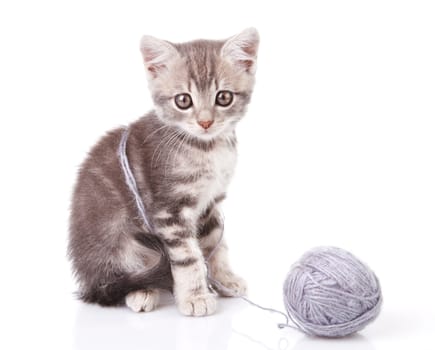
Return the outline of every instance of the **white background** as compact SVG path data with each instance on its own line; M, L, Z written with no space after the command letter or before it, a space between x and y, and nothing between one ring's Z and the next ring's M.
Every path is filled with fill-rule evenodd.
M1 349L12 349L290 349L434 349L435 307L434 297L435 163L435 6L433 1L198 1L1 1L0 6L0 177L0 284ZM129 123L152 108L138 46L141 35L149 34L176 42L199 38L226 38L250 26L258 27L261 37L256 90L247 116L239 126L240 161L226 203L226 232L234 268L248 280L251 298L264 305L282 309L281 286L288 268L306 250L317 245L336 245L351 251L371 266L381 280L385 302L379 319L356 336L342 340L313 339L291 330L278 330L275 324L283 319L250 307L240 300L221 300L217 315L194 320L180 315L168 297L164 306L149 314L135 314L124 308L107 309L81 304L71 295L75 289L66 255L69 198L78 167L87 151L106 130Z

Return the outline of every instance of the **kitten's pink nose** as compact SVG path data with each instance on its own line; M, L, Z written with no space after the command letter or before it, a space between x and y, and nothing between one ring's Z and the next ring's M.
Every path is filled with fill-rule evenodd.
M212 125L214 121L212 120L202 120L197 121L200 126L204 129L207 129Z

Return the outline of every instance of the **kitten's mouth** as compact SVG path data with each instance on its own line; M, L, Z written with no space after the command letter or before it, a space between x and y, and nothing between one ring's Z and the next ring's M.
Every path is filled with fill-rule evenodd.
M214 125L209 128L205 129L202 128L193 130L191 133L198 138L203 140L204 141L210 141L217 138L221 137L225 137L225 135L230 135L233 128L230 126L220 124L222 125Z
M201 127L197 127L194 125L189 125L189 127L183 126L181 126L182 129L190 135L200 140L205 141L210 141L216 138L220 135L221 135L224 129L220 126L217 126L213 125L206 129Z
M195 133L195 137L196 136L203 139L208 140L209 140L217 136L218 134L219 133L214 130L207 129L203 129L198 132Z

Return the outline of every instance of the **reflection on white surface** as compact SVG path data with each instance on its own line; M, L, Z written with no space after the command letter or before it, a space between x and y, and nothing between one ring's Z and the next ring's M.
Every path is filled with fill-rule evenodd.
M250 343L249 349L285 350L339 350L343 349L362 350L375 350L375 348L365 337L358 335L341 339L331 339L310 337L303 335L299 336L294 334L288 337L284 336L279 337L275 340L271 340L269 344L253 337L253 336L235 331L234 332L239 336L244 338L247 344ZM295 342L295 338L300 339Z
M305 336L300 339L291 350L350 350L348 349L357 350L375 350L375 347L363 336L358 334L352 336L341 339L332 339L318 338Z
M107 350L125 348L130 350L141 349L165 349L188 350L201 349L220 350L229 348L229 340L232 334L232 317L243 306L241 300L231 299L219 299L220 306L219 310L214 316L198 318L186 317L179 314L170 297L166 296L161 306L153 312L147 313L134 313L125 307L109 308L104 308L94 305L81 304L78 311L74 333L74 349L81 350L94 350L98 348L103 348Z
M279 335L278 333L269 338L268 340L260 339L264 337L264 334L258 335L257 338L255 336L242 333L233 330L237 335L244 338L246 344L246 348L253 349L282 350L346 350L350 349L355 350L375 350L375 348L363 335L356 335L340 339L332 339L312 337L296 333L298 332L289 332Z
M281 350L289 350L289 342L287 338L277 338L277 341L270 341L270 345L263 340L257 339L250 335L239 332L233 329L233 332L237 335L245 339L245 343L250 343L248 348L250 349L254 349ZM275 347L272 346L275 344Z
M79 304L74 331L74 350L93 350L103 348L107 350L126 348L130 350L146 349L151 350L206 350L260 349L277 350L346 350L350 348L354 350L375 350L374 346L362 335L357 335L341 339L330 339L309 337L297 331L289 329L279 329L276 324L276 315L261 311L250 306L240 299L219 299L219 310L214 316L195 318L182 316L177 310L171 296L165 295L159 308L149 313L135 313L124 307L103 308L95 305Z

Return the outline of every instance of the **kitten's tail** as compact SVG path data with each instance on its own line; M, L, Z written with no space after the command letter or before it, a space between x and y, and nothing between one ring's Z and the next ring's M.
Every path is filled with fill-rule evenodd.
M104 306L120 305L124 304L126 295L133 291L147 289L162 289L172 291L173 285L173 279L168 256L162 241L156 235L141 233L136 234L135 238L140 244L155 251L159 252L161 257L159 262L145 274L140 275L116 271L105 277L103 283L99 282L97 286L92 287L82 292L79 296L83 301L91 303L97 303Z

